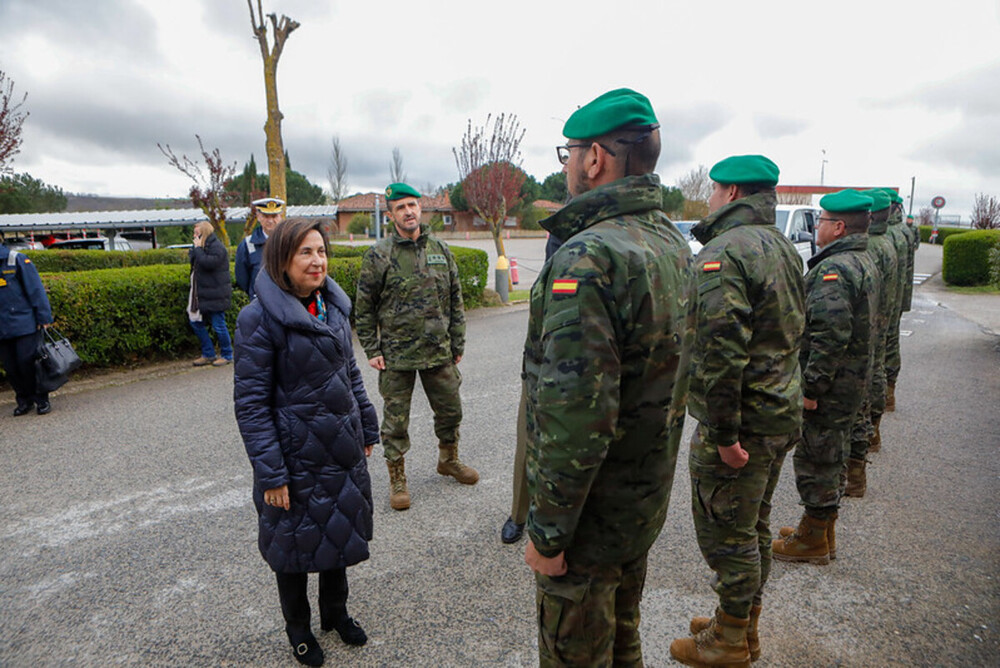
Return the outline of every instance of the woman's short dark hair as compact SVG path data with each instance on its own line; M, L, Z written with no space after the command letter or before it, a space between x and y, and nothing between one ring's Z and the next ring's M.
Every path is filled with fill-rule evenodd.
M283 290L287 292L293 292L293 287L287 276L286 270L296 252L309 232L315 230L319 232L323 240L324 246L328 246L329 240L321 221L310 220L302 218L290 218L277 225L265 244L263 262L264 268L275 283Z

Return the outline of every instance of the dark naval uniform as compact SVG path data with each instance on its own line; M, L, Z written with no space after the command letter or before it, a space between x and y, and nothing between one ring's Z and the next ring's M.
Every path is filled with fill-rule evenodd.
M235 269L235 278L238 287L248 294L252 301L255 295L254 282L263 262L264 248L268 237L259 225L254 229L249 238L245 238L239 245L236 252Z
M647 553L665 521L685 411L688 359L694 324L693 260L686 241L661 210L660 180L655 175L629 176L580 194L541 225L565 242L545 265L531 291L529 323L524 355L528 483L531 500L526 531L541 556L564 554L569 571L559 578L537 574L540 665L642 665L638 624Z
M37 270L32 262L24 254L10 250L0 242L0 359L10 383L15 392L17 407L15 414L21 415L37 404L39 413L48 412L49 402L47 393L37 392L34 362L41 338L40 327L53 321L50 304Z
M793 244L775 228L775 194L762 192L733 201L706 217L692 231L704 245L697 258L698 300L698 325L693 357L689 411L699 424L691 443L690 462L693 512L698 543L708 564L717 574L715 586L722 612L736 618L748 618L752 606L759 606L771 565L770 501L785 455L799 436L803 409L799 354L804 324L804 294L801 259ZM721 458L717 447L734 445L738 440L749 455L749 462L741 469L730 468Z
M457 265L446 243L430 235L427 225L421 225L419 237L414 241L400 235L395 231L372 247L364 256L358 282L355 306L357 335L368 357L384 356L386 369L379 374L379 389L385 403L381 432L386 460L394 461L402 459L410 447L408 432L411 395L418 372L434 414L434 432L442 444L458 443L462 411L459 391L461 376L454 359L465 352L465 318Z

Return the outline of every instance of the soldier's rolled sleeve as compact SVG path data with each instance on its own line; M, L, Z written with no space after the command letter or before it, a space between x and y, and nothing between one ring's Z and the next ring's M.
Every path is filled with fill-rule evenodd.
M542 347L542 362L539 369L535 413L538 434L536 483L531 513L528 522L529 535L539 553L549 558L565 550L571 542L590 488L606 456L618 421L621 365L614 318L607 308L615 302L597 278L579 279L576 295L553 296L545 311Z
M825 281L819 276L806 297L806 330L808 334L808 353L807 362L803 372L804 396L815 401L828 392L846 355L851 338L853 323L853 313L847 282L839 277L834 280Z
M743 373L749 361L750 340L753 333L753 309L748 296L746 283L735 261L723 255L719 271L705 271L702 267L698 273L698 321L696 349L699 356L699 373L703 383L706 414L707 443L720 447L732 445L738 441L741 416ZM699 256L699 264L704 266L704 259Z
M449 334L452 356L456 357L464 354L466 327L464 313L464 306L458 268L453 255L449 250L448 255L450 278L450 311Z
M364 255L357 284L354 308L356 330L359 341L367 356L370 360L381 355L378 327L378 308L384 273L380 268L381 263L373 248Z

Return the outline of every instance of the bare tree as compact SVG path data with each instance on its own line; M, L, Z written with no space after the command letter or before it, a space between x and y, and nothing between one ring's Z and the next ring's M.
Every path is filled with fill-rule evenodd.
M521 189L527 176L520 167L522 158L519 146L526 131L520 127L516 115L501 114L494 118L489 114L484 125L473 127L470 119L460 147L453 149L465 199L470 207L489 225L499 256L506 256L501 234L503 225L508 212L521 202Z
M688 201L707 203L712 193L713 187L712 181L709 177L709 170L705 165L700 165L696 168L691 170L679 178L677 182L677 186Z
M5 72L0 69L0 174L11 173L12 169L9 165L15 155L19 153L22 141L21 134L22 126L25 119L29 114L21 109L28 96L25 92L20 101L16 100L13 93L14 82L6 76Z
M212 224L216 234L225 245L229 247L229 239L226 227L226 209L235 195L225 191L225 184L235 175L237 168L236 161L229 165L224 164L218 147L209 153L204 147L200 136L195 135L205 164L205 168L185 155L178 157L168 145L156 145L167 158L169 163L191 179L194 183L189 192L192 203L203 211Z
M331 193L331 197L334 203L338 203L347 194L348 184L347 178L348 166L348 160L341 146L339 136L332 137L330 160L328 165L327 174Z
M919 225L932 226L935 219L934 208L924 206L920 209L917 217Z
M1000 201L995 197L980 193L976 195L973 208L971 214L972 226L978 229L996 229L1000 228Z
M399 147L394 147L392 153L392 161L390 165L390 182L393 183L405 182L407 180L407 176L404 170L402 157Z
M263 60L266 101L268 118L264 128L266 136L266 148L269 169L270 195L287 201L286 192L286 173L285 154L281 132L281 122L283 117L278 104L276 77L277 66L284 44L288 37L300 24L282 14L280 22L274 13L268 14L274 35L274 45L269 47L261 0L257 0L257 10L255 15L252 0L247 0L250 13L253 32L259 44Z

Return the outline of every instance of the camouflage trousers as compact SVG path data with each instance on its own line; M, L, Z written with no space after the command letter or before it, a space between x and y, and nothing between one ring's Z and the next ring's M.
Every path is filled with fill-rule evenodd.
M872 413L871 403L867 397L855 417L850 434L850 445L849 454L850 458L859 459L863 459L866 457L871 437L874 433L874 428L871 421Z
M522 383L522 391L518 410L516 444L513 477L512 503L510 516L517 524L525 524L531 499L528 490L526 464L527 436L526 411L526 389Z
M462 410L460 396L461 374L454 362L434 368L417 370L384 370L379 373L379 390L384 402L381 436L385 458L391 461L397 461L406 455L410 447L408 432L411 400L417 374L419 374L423 388L434 415L434 431L440 443L457 443L459 439L459 427L462 417Z
M645 554L638 559L619 565L584 566L568 562L568 573L557 578L536 574L536 608L539 631L539 664L541 668L561 666L599 667L643 665L639 632L640 613L639 609L645 579L647 558Z
M901 366L900 339L899 331L901 319L902 311L898 309L894 314L894 318L890 320L887 338L885 369L886 382L890 385L895 385Z
M771 535L770 526L771 499L779 478L785 456L799 438L799 433L775 436L741 435L740 443L749 454L749 460L743 468L733 469L723 462L716 447L704 443L706 428L700 423L691 441L689 464L692 486L692 507L697 540L704 558L715 574L713 588L719 596L721 609L734 617L747 618L753 605L759 605L771 566Z
M802 435L795 448L793 459L796 485L802 502L810 516L824 519L837 510L841 495L841 479L851 447L851 426L831 426L813 411L804 411Z

